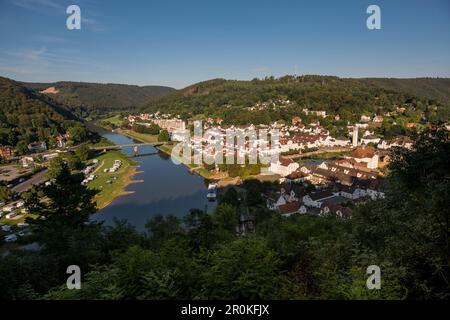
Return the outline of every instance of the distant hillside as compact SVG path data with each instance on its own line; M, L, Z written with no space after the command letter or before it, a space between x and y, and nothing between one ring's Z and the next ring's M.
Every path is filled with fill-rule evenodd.
M177 91L155 101L150 102L142 109L150 112L157 111L181 114L185 116L199 115L222 118L227 123L242 124L251 122L266 124L271 121L282 119L289 122L291 117L302 113L303 108L315 110L324 110L333 115L339 114L342 120L351 121L357 121L361 114L369 114L382 113L393 110L395 105L411 104L417 114L421 111L436 120L447 118L450 103L447 103L449 79L428 79L406 80L402 87L403 80L378 79L347 79L330 76L303 75L298 77L286 76L277 79L272 77L247 81L216 79L198 83ZM429 101L429 97L441 97L440 102ZM432 108L429 104L438 104Z
M49 139L59 132L64 132L74 126L83 127L78 118L67 108L58 104L47 97L36 93L28 89L21 84L11 79L0 77L0 144L19 146L24 152L26 149L26 145L31 142L36 140L45 141Z
M450 105L450 78L421 78L407 79L385 78L367 78L361 80L381 87L386 89L400 92L404 92L415 95L437 100L443 103Z
M83 107L88 108L111 110L117 109L124 110L139 106L154 99L165 95L175 90L173 88L161 86L142 86L115 84L107 84L76 82L64 82L46 83L22 83L28 88L38 91L42 91L50 96L55 100L74 109Z

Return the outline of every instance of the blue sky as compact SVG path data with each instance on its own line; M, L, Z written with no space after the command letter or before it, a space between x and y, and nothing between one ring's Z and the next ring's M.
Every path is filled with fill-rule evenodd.
M237 0L141 0L118 1L12 0L0 0L0 75L23 81L48 82L62 80L123 83L142 85L166 85L180 88L193 83L213 78L248 79L270 75L279 76L287 74L325 74L346 77L410 77L429 76L450 77L450 1L444 0L339 1ZM82 19L81 30L67 30L65 9L71 4L80 5ZM367 8L371 3L381 7L381 30L368 30L366 26Z

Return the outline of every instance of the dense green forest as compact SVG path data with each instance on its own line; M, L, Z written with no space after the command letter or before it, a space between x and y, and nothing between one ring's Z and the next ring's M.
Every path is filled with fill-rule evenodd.
M30 222L33 231L32 240L40 242L42 250L35 252L15 251L0 257L0 299L448 299L450 295L450 252L449 237L450 213L447 202L450 197L450 168L447 163L450 156L449 132L444 129L427 129L418 138L413 150L399 149L392 150L389 181L391 186L384 198L354 207L352 218L344 219L333 216L296 215L285 219L267 209L260 193L268 186L253 180L244 182L246 196L240 201L234 188L226 192L212 215L194 208L183 218L172 216L155 216L146 223L146 233L138 233L127 222L117 221L115 227L107 227L87 219L96 209L90 201L95 193L80 184L82 176L72 173L66 163L58 159L54 159L48 174L53 184L36 188L24 195L28 207L38 215L38 219ZM246 207L256 218L256 231L239 236L235 231L238 224L238 212ZM82 272L81 290L68 290L65 285L67 277L66 270L68 265L79 265ZM381 269L381 290L366 289L366 267L377 264ZM38 200L43 197L49 198L45 203Z
M23 85L30 89L41 91L53 86L58 92L54 94L48 94L56 101L69 107L78 115L84 118L98 115L102 115L106 112L123 111L127 111L150 101L154 99L165 95L175 90L173 88L161 86L141 86L118 84L108 84L63 81L52 83L23 83Z
M27 145L31 142L36 141L44 141L51 144L55 142L53 139L55 135L69 131L72 133L72 138L78 142L84 139L87 133L80 119L73 114L68 108L61 105L47 97L35 93L26 88L19 83L9 79L0 77L0 144L15 146L20 154L28 153Z
M392 90L416 95L439 101L447 105L450 105L450 78L417 78L407 79L385 78L366 78L360 80L362 81L379 86L388 90Z
M152 112L157 111L181 114L185 119L189 116L203 115L209 117L219 117L227 124L245 124L249 123L266 124L271 121L280 120L290 121L293 115L302 115L303 108L314 110L325 110L329 114L334 115L339 114L343 123L358 121L362 114L381 114L395 110L396 106L406 106L413 117L420 119L421 115L425 116L427 120L434 122L447 121L450 117L450 112L448 79L417 79L412 82L408 80L398 79L395 82L370 79L346 79L329 76L322 76L306 75L297 77L291 76L285 76L280 78L268 77L264 79L255 79L251 81L241 81L218 79L198 83L151 102L144 107L145 111ZM265 107L251 110L256 104L267 102Z

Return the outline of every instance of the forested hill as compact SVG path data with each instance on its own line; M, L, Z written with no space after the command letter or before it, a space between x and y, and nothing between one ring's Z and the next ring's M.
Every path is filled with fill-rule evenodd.
M47 97L36 93L26 88L18 82L4 77L0 77L0 144L16 146L21 153L25 153L27 144L34 141L47 141L52 137L59 132L64 132L70 128L77 127L83 127L78 118L67 108L59 104Z
M142 109L149 112L156 111L195 115L202 114L212 117L219 117L230 123L246 123L250 122L263 123L280 119L290 121L290 116L301 113L303 107L315 110L324 110L331 114L339 114L343 120L354 121L362 114L382 113L395 109L395 106L410 105L412 109L427 114L431 120L448 119L450 92L448 85L450 79L355 79L326 76L305 75L296 77L292 76L286 76L279 78L271 77L246 81L215 79L195 84L149 103Z
M450 106L450 78L419 78L407 79L385 78L366 78L361 80L381 87L386 89L391 90L413 94L437 100Z
M165 95L175 90L173 88L161 86L141 86L118 84L106 84L78 82L65 82L45 83L22 83L29 88L38 91L44 91L43 93L50 96L57 101L74 109L84 107L84 108L112 110L117 109L127 109L138 106L144 103Z

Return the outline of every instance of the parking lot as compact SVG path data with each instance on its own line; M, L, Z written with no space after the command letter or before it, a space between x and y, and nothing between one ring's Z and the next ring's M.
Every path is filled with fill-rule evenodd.
M4 165L0 166L0 181L5 181L9 182L21 176L30 172L31 172L31 169L29 169L23 168L17 165L13 165L9 164L11 165Z

